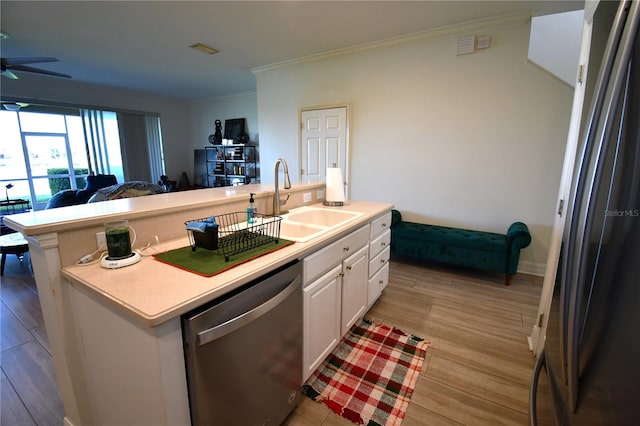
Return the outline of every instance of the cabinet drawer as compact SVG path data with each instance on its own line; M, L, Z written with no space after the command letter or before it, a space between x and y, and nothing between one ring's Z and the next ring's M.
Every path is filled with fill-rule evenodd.
M379 235L386 230L390 229L391 221L391 213L390 211L375 219L371 222L370 235L370 239L372 239Z
M347 257L366 245L369 240L369 225L364 226L339 240L312 254L304 259L304 283L308 283L328 269L341 262Z
M369 276L371 276L377 272L380 268L389 262L390 256L390 247L388 247L382 251L377 255L371 258L369 262Z
M377 237L371 241L369 249L369 255L371 259L378 254L384 249L390 245L391 236L391 232L392 231L388 230L383 232L383 234Z
M377 300L388 283L389 269L389 265L387 262L374 276L369 279L368 284L368 305L369 307Z

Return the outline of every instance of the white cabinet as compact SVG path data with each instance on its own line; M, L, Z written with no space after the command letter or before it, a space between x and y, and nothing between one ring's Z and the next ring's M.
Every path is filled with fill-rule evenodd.
M335 347L353 324L363 317L367 310L380 295L388 281L391 213L387 212L359 229L310 255L303 260L304 327L303 344L303 360L304 382L310 376Z
M377 236L390 229L391 221L391 212L389 211L375 219L371 222L370 231L370 239L373 240Z
M342 288L341 335L344 335L357 320L363 316L368 305L367 291L368 283L368 265L367 256L368 248L365 246L345 260L343 263Z
M368 308L377 300L388 283L391 233L390 229L391 219L391 213L389 211L371 222L371 234L370 232L371 241L369 245L368 286Z
M303 283L309 283L321 274L338 264L361 248L369 243L369 225L366 225L348 235L304 258L303 277Z
M369 225L367 225L310 255L303 260L304 327L303 342L303 381L307 379L337 344L344 333L365 312L367 301L367 285Z
M307 379L337 344L341 337L340 317L341 297L341 283L342 265L340 264L303 289L303 301L304 305L303 316L303 382Z
M368 285L368 308L377 300L388 283L389 267L388 263L387 263L369 278Z

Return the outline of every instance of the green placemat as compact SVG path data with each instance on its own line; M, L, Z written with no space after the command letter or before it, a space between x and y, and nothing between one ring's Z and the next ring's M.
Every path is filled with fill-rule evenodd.
M211 277L248 261L269 253L273 252L290 245L295 242L280 238L278 243L274 242L248 250L244 252L231 256L228 262L225 261L225 257L216 251L210 251L202 248L198 248L193 252L191 246L184 247L153 255L157 260L182 269L207 277Z

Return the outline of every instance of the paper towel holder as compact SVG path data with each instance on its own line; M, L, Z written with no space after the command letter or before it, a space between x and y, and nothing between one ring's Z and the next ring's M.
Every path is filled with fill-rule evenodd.
M338 168L336 163L333 163L331 168L327 168L326 185L326 194L325 199L322 204L325 206L336 207L344 205L344 184L342 176L342 170ZM333 169L337 170L335 174L333 172L330 176L329 170ZM337 199L326 199L330 197L334 197Z

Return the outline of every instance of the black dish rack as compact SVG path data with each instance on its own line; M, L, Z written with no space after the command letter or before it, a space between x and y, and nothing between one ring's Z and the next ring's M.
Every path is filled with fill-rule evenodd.
M257 247L272 243L279 244L280 226L282 218L278 216L265 215L257 213L254 223L247 223L247 212L236 212L214 216L219 227L209 229L205 232L187 231L193 252L199 247L209 250L216 250L225 257L227 263L232 256ZM185 222L187 224L194 222L202 222L208 219L204 218Z

